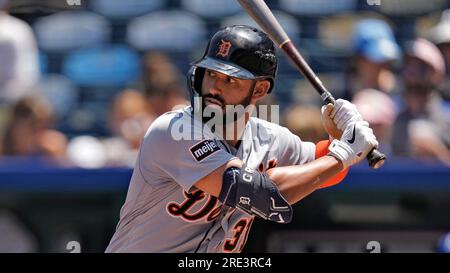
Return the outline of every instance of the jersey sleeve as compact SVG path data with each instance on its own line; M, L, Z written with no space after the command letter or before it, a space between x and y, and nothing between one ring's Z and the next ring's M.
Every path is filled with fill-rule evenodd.
M210 137L202 137L202 133L189 124L189 119L181 117L159 117L152 125L144 138L138 161L139 166L145 178L149 176L157 179L146 179L149 184L155 181L163 181L168 179L176 181L185 191L190 191L192 187L195 183L235 157L223 149L219 142ZM178 129L173 129L180 125L184 128L183 137L177 136Z
M284 127L280 127L278 135L279 143L281 147L279 156L278 156L280 164L285 166L294 165L304 164L313 161L315 158L315 144L311 142L306 142L301 140L298 136L294 134Z

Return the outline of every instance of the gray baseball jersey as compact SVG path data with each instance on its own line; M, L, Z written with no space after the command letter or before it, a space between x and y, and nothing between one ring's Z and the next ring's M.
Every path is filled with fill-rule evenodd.
M144 137L131 180L125 202L120 212L120 220L106 252L240 252L245 245L254 217L242 211L221 204L218 199L195 188L195 183L233 158L239 158L250 167L262 171L278 166L303 164L315 159L315 144L308 142L303 142L286 128L257 118L251 118L246 125L242 142L237 149L227 143L199 130L202 126L201 122L193 122L190 106L180 110L166 113L154 121ZM190 138L180 139L175 135L180 124L184 125L183 136L190 135Z

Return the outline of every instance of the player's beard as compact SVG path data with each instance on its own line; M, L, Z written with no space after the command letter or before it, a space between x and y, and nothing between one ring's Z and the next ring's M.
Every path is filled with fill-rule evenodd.
M222 124L226 124L232 122L236 122L242 116L241 113L235 113L234 111L228 112L227 105L230 106L230 110L234 110L232 109L237 106L242 106L245 110L250 104L253 93L253 88L251 88L248 92L247 96L244 98L239 102L235 104L227 104L222 96L218 95L207 94L202 96L202 108L204 112L207 107L209 107L206 103L206 99L208 98L212 98L220 102L221 104L222 112ZM202 119L204 123L205 123L212 119L213 118L215 118L214 111L213 112L212 110L213 114L211 117L203 115L202 114ZM230 116L233 115L233 117L227 117Z

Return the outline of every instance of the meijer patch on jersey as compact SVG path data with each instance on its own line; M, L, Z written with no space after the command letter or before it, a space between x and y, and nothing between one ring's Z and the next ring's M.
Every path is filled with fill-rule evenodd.
M221 149L220 148L213 140L204 140L190 148L190 151L193 156L197 161L198 162L200 162L206 158Z

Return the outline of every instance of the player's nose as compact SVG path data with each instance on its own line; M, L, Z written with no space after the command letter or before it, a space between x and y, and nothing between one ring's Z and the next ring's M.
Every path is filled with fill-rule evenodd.
M212 87L209 91L210 94L214 96L221 95L222 93L221 89L214 87Z

